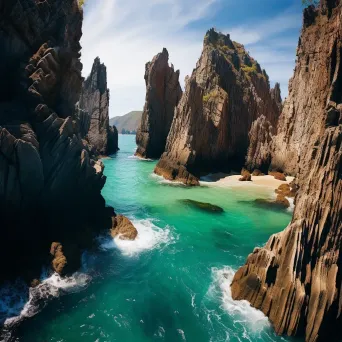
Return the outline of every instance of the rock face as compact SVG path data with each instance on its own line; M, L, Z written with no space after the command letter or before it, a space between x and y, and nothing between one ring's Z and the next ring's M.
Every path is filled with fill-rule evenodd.
M290 86L290 94L285 106L278 128L275 151L285 153L285 158L281 159L279 154L275 155L275 163L288 172L298 172L299 191L296 196L296 206L291 224L282 232L271 237L264 248L257 248L249 256L246 263L236 274L231 286L233 299L245 299L268 315L278 334L305 336L306 342L323 341L341 341L342 305L342 257L341 253L342 231L342 69L341 59L342 45L342 1L322 0L318 8L310 7L304 11L304 25L298 47L298 58L294 76ZM284 142L284 148L279 147L280 142Z
M178 180L190 185L198 185L198 178L201 172L217 171L229 171L233 168L240 170L243 165L249 143L248 134L254 120L263 115L275 127L280 113L278 98L271 93L267 74L253 58L249 56L241 44L231 41L230 36L219 33L212 29L207 32L204 41L203 52L191 77L187 79L185 91L177 108L170 132L165 150L154 172L171 180Z
M146 158L159 158L165 149L166 141L174 115L175 108L181 99L182 91L179 81L179 71L174 71L173 65L169 66L168 62L169 56L168 51L164 48L162 52L155 56L152 61L146 64L145 76L146 88L146 100L140 126L137 131L136 140L138 146L136 155Z
M81 138L79 123L74 117L75 104L79 100L82 84L80 54L81 27L83 15L77 0L51 1L21 0L22 1L8 0L0 4L0 42L2 49L0 60L0 207L1 226L0 259L2 261L0 281L19 274L27 278L39 277L42 264L49 260L49 249L53 241L60 241L67 259L67 251L71 250L76 253L80 264L80 252L90 244L97 231L111 227L111 213L106 207L100 192L105 182L102 162L96 159L86 141Z
M251 171L257 169L265 173L268 171L271 161L271 155L272 149L271 149L273 138L276 132L276 130L266 118L263 114L253 122L249 134L249 145L246 158L246 168Z
M117 130L109 125L109 89L107 89L107 76L105 64L101 64L100 59L97 57L94 61L91 72L88 78L84 81L79 102L79 114L81 129L81 135L86 138L99 154L104 155L108 155L117 152L118 148L118 134Z
M323 134L324 127L323 120L334 122L337 117L335 103L339 105L338 90L328 98L328 96L339 61L339 45L335 38L339 29L337 24L338 18L331 20L331 14L334 1L323 1L322 10L320 14L311 7L305 11L303 31L297 49L297 61L294 75L289 84L289 95L285 102L283 111L279 119L278 132L273 144L272 168L281 170L294 176L304 164L306 153L312 153L314 145ZM329 110L331 114L326 115L327 100L332 101ZM322 61L329 63L322 68ZM315 35L320 31L320 39Z

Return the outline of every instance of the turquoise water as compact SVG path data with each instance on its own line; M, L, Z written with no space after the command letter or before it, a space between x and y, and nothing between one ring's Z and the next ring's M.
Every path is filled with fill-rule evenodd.
M235 302L231 299L229 286L235 270L244 263L247 256L255 246L262 246L271 234L281 230L290 222L291 214L283 211L273 211L254 207L252 201L257 198L270 196L270 191L251 187L236 189L209 187L189 188L171 185L152 174L155 163L134 158L135 136L121 135L119 141L121 151L114 157L105 161L107 181L103 194L108 204L113 206L117 212L125 215L132 219L139 232L137 242L115 241L106 237L101 238L102 248L97 253L84 255L84 270L91 278L85 289L53 300L43 311L22 326L20 341L36 342L45 341L83 341L132 341L136 342L151 341L284 341L289 339L277 337L264 316L244 302ZM207 213L186 205L184 198L215 204L223 208L225 213Z

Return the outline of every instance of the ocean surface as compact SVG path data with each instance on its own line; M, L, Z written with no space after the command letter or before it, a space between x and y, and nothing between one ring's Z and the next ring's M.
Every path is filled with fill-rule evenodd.
M221 188L210 186L188 188L181 185L173 185L152 174L156 161L144 161L134 157L135 145L135 136L119 135L120 151L110 159L104 160L107 181L103 193L107 203L132 220L139 232L137 241L115 241L108 236L99 237L101 247L99 251L83 254L83 269L68 281L61 281L56 275L45 280L59 289L45 308L21 326L19 341L28 342L81 342L130 341L134 342L165 341L217 342L222 341L290 341L290 339L276 336L265 316L245 302L236 302L231 299L230 284L234 273L256 246L262 246L270 235L284 229L291 219L291 213L255 207L253 200L272 196L272 192L261 187ZM183 201L188 199L214 204L223 208L223 213L205 212Z

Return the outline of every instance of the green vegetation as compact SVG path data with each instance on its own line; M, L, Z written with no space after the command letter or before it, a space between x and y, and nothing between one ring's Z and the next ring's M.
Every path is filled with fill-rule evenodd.
M215 98L219 96L219 93L217 89L212 90L210 93L209 93L203 96L203 102L206 103L211 99Z
M109 123L112 127L114 124L117 128L119 130L117 131L122 133L124 129L126 135L126 132L136 132L141 122L142 112L143 111L134 111L122 116L118 116L110 119Z
M78 5L81 7L83 7L86 1L87 0L78 0Z
M252 66L243 65L242 67L241 67L244 72L249 73L257 73L257 67L255 62Z

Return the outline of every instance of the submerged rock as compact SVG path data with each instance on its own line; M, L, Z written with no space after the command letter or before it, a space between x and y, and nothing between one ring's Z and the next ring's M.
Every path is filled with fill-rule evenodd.
M275 200L269 199L256 199L254 202L256 206L261 207L268 209L268 208L279 209L285 209L290 207L290 203L287 198L281 195L278 195Z
M175 71L173 65L169 66L168 62L169 58L168 51L164 48L162 52L155 56L152 61L146 64L145 76L146 90L146 97L144 109L136 137L137 148L136 155L145 158L151 158L155 159L160 157L165 148L166 142L174 115L175 107L177 106L182 95L182 90L179 81L179 70Z
M112 216L112 224L111 235L113 238L118 237L123 240L135 240L138 234L137 230L132 223L128 218L122 215Z
M181 200L181 202L194 208L204 211L212 213L221 213L225 211L220 207L219 206L208 203L201 202L189 199L183 199L185 200Z
M271 91L267 74L253 58L248 54L243 45L231 40L229 35L225 35L212 29L207 32L204 39L203 52L190 78L186 79L185 91L176 109L175 116L168 136L165 150L155 169L156 173L170 180L176 180L191 185L198 185L198 177L204 172L208 173L214 171L228 171L243 167L249 141L248 136L252 123L263 114L275 127L280 113L277 100L271 96Z

